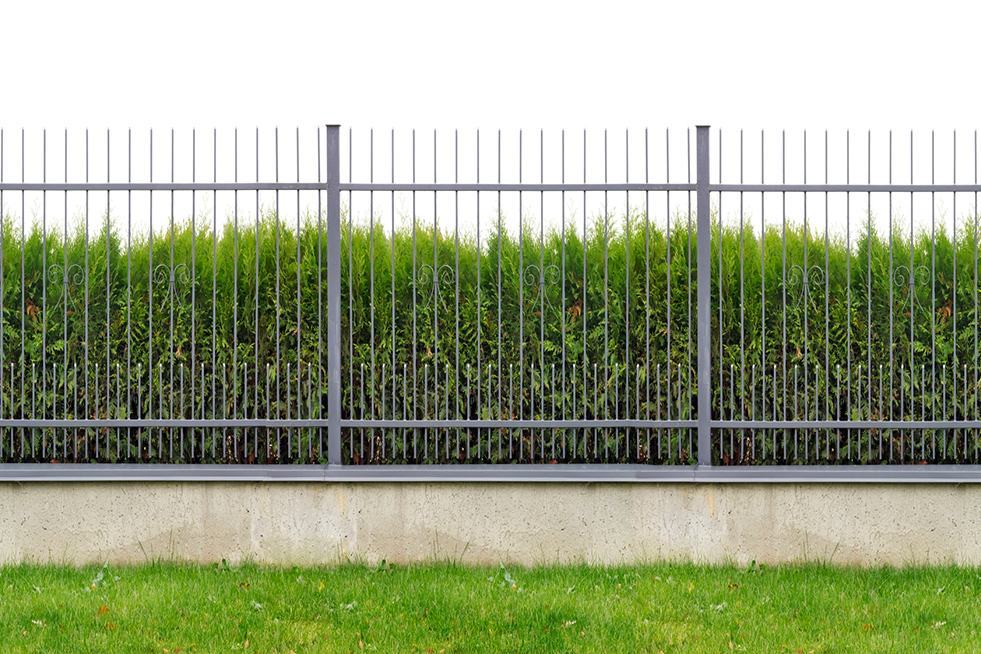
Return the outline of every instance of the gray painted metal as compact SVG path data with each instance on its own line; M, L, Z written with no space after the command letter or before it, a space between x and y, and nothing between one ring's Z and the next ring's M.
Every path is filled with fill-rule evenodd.
M723 192L806 193L896 193L900 192L923 193L981 192L981 185L975 184L893 184L888 184L710 184L710 192Z
M377 183L341 183L341 191L400 192L497 192L602 192L625 191L639 192L652 191L694 191L697 185L686 183L610 183L561 183L557 184L539 183Z
M130 481L185 482L233 481L240 482L355 483L425 483L429 482L492 483L522 482L533 483L786 483L981 484L981 465L800 466L655 466L636 464L529 464L523 465L461 464L357 466L313 465L125 464L5 464L0 467L0 482L97 482Z
M340 265L341 253L340 241L341 237L340 222L340 146L339 125L328 125L326 137L328 199L327 197L328 291L327 297L328 311L328 331L327 346L328 368L328 460L330 464L337 465L341 464L341 396L340 377L341 363L340 359L341 345L341 269Z
M460 134L454 131L451 151L432 133L432 180L418 167L431 144L412 133L411 182L396 183L396 139L392 132L390 182L375 181L375 132L367 133L368 181L354 181L354 134L349 132L348 182L341 183L339 126L331 125L317 142L317 181L300 176L300 134L296 138L296 182L279 181L279 132L272 152L261 151L256 131L256 181L239 181L237 130L234 182L217 181L218 135L212 134L213 181L174 182L174 132L170 144L170 182L154 181L152 147L148 180L125 182L110 182L109 138L106 134L106 181L90 181L87 131L85 182L68 182L68 132L63 183L48 180L46 131L42 182L25 182L23 132L20 182L0 181L0 233L11 192L21 199L20 257L23 276L25 193L41 193L43 257L38 294L28 295L29 278L19 279L20 351L25 352L25 315L42 323L39 366L24 365L0 315L0 479L99 479L669 481L893 481L977 482L979 443L977 326L973 325L973 353L954 337L951 369L936 363L941 330L958 335L958 302L971 295L978 309L977 232L972 293L957 292L967 278L953 274L949 305L937 255L937 219L930 213L930 259L894 256L893 194L953 194L955 231L958 194L981 192L978 182L958 184L956 155L952 184L936 184L931 150L931 184L894 183L889 133L889 184L871 184L872 139L868 137L865 183L828 184L826 133L824 183L808 183L808 136L804 133L803 184L787 183L787 134L781 134L781 183L766 183L762 134L760 183L743 183L743 133L739 137L739 184L722 183L722 134L719 138L719 180L710 181L710 129L697 126L693 182L689 132L687 182L671 181L671 133L665 133L665 180L650 182L648 134L643 135L644 182L631 182L631 135L625 132L624 180L609 180L606 131L600 153L584 131L582 181L567 181L563 131L561 183L545 183L545 135L517 141L518 184L501 183L502 139L497 137L497 182L481 181L479 150L475 180L460 182ZM869 204L876 194L888 200L888 275L874 281L870 239L862 271L847 258L845 315L853 316L853 287L889 306L887 366L872 367L873 334L851 333L866 313L846 322L847 345L841 366L832 358L829 236L810 233L807 198L828 197L844 194L847 225L855 192ZM85 234L112 224L89 220L90 193L125 194L130 239L133 195L150 200L148 324L133 332L132 260L119 282L106 270L105 315L88 315L98 258L48 247L50 193L62 194L68 234L68 193L85 193ZM764 293L759 316L763 342L759 360L747 356L747 315L740 309L739 337L723 347L723 224L711 234L712 195L739 193L739 299ZM260 291L278 308L292 296L292 282L280 273L296 266L296 350L291 350L290 313L280 309L265 330L276 335L274 348L259 355L260 269L240 261L239 193L255 194L255 248L275 248L275 285ZM317 320L303 316L300 241L293 260L280 216L280 195L295 199L299 234L302 192L317 195ZM776 228L781 251L759 254L757 273L774 267L779 284L749 288L743 199L746 193L780 194L779 222L760 211L758 233ZM496 209L498 234L477 243L498 260L477 261L476 287L464 278L459 194L476 195L478 208ZM231 356L218 355L217 280L226 271L244 287L254 281L254 296L234 287L234 322L255 315L255 342L243 342L233 329ZM582 248L582 267L567 268L565 193L582 193L583 231L602 229L602 256ZM617 227L610 214L610 193L624 193L626 233L644 221L641 270L636 268L638 240L626 239L626 278L613 289L610 264ZM393 246L390 271L375 255L396 239L395 193L411 194L412 270L397 270ZM665 198L667 233L663 278L654 275L650 194ZM234 193L233 256L219 255L217 193ZM90 336L119 329L125 321L126 361L89 355ZM174 194L191 194L191 257L175 246ZM514 253L502 256L502 197L517 198L519 233ZM367 274L354 285L355 205L367 218ZM562 193L560 251L547 249L545 197ZM795 255L787 196L803 199L803 237L817 244ZM260 243L260 191L274 200L275 243ZM472 291L497 295L477 304L476 359L462 299ZM85 313L77 354L51 347L69 341L69 315ZM154 236L154 197L170 197L170 216ZM376 194L390 194L391 232L376 220ZM505 296L501 269L509 256L517 260L517 281ZM396 330L411 331L411 361L396 356ZM366 298L367 328L354 332L356 291ZM211 329L201 343L198 328L209 326L199 301L211 283ZM110 308L110 284L126 284L126 309ZM190 294L190 334L176 333L174 324ZM303 354L300 325L317 332L316 354ZM482 340L516 311L514 333ZM596 294L576 291L589 274L603 275ZM274 162L275 181L260 181L260 162ZM670 307L687 292L687 323ZM405 297L396 297L396 277L411 276ZM149 362L131 359L134 345L147 345ZM824 352L807 337L824 324ZM212 203L212 215L197 215L201 193ZM416 216L423 199L432 206L432 221ZM666 322L659 322L657 297L667 296ZM713 358L713 309L718 317L717 362ZM917 331L916 317L930 314L930 329ZM342 226L341 193L348 192L347 224ZM530 226L524 212L538 210L541 220ZM602 183L594 181L593 162L603 165ZM600 212L596 227L586 223L586 212ZM11 255L0 242L0 271ZM326 231L318 221L326 193ZM538 167L523 168L537 147ZM239 465L251 457L275 465ZM0 274L0 299L11 286ZM672 217L678 197L689 206ZM791 330L795 319L803 331L802 342ZM155 354L154 343L164 339L169 347ZM869 351L853 361L852 346ZM903 335L909 350L893 351ZM21 463L45 460L97 463ZM388 300L391 313L374 310ZM915 237L912 214L906 238ZM713 306L713 281L721 298ZM375 279L388 271L390 284Z
M711 289L709 280L711 253L711 234L709 184L710 167L709 126L697 126L697 222L698 226L697 241L697 266L698 284L697 288L698 354L698 462L700 466L712 466L711 448L711 336L710 332L711 320Z
M173 183L162 182L126 183L87 182L85 183L10 183L0 184L0 190L9 192L16 191L62 192L75 191L93 192L98 191L116 192L123 191L183 191L192 192L215 191L300 191L304 190L311 191L325 190L327 186L318 182L211 182Z

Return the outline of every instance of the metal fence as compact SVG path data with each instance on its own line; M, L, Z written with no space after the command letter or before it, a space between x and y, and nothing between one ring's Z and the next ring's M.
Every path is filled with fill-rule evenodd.
M973 142L973 183L957 184L957 136L953 137L951 183L938 183L934 135L926 158L909 142L909 183L894 183L894 138L888 134L888 156L853 144L847 132L838 160L827 133L792 141L804 148L796 161L782 132L768 167L766 134L751 158L742 133L712 136L708 127L655 137L646 131L616 138L613 182L610 135L483 134L348 134L345 162L339 126L313 133L228 135L184 139L107 134L98 148L42 133L39 148L0 132L0 476L7 479L521 479L585 481L976 480L979 454L977 143ZM864 183L851 181L857 151L868 170ZM808 162L818 156L823 183L807 182ZM930 184L912 183L921 160L929 165ZM746 183L748 157L760 166L759 183ZM888 175L886 183L871 183L877 155ZM952 212L937 214L938 198L952 200Z

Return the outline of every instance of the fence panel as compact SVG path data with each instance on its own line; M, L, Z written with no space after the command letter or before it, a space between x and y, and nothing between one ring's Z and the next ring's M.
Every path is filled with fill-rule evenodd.
M740 184L712 184L719 210L713 244L715 297L714 366L714 457L721 464L976 464L978 460L978 290L977 145L965 148L955 132L938 144L937 134L918 141L914 134L846 134L832 142L827 133L764 135L730 138L730 172ZM758 150L760 184L744 184L745 158L749 149ZM779 181L766 178L767 138L776 144ZM957 184L964 175L965 162L973 175L973 184ZM716 140L721 177L723 138ZM829 171L845 183L830 184ZM938 145L945 153L946 166L937 156ZM752 216L745 208L750 201L758 213Z
M0 131L0 472L69 464L225 466L330 465L380 479L466 463L474 471L533 469L552 462L580 475L683 475L735 467L738 479L782 479L786 469L925 464L933 471L979 463L977 144L954 135L711 133L708 127L679 131L358 132L330 127L296 132L40 133Z
M481 133L349 133L347 208L342 266L345 347L342 353L344 463L356 464L605 462L692 465L698 457L694 292L697 273L690 134L628 134L617 137L616 149L625 156L621 180L609 181L609 134ZM652 149L666 158L662 179L651 181ZM671 146L681 151L683 169L671 171ZM597 174L590 156L603 163Z
M326 390L324 305L326 300L324 144L322 131L290 134L254 133L212 133L115 135L25 134L0 133L0 158L7 173L0 178L0 399L0 460L11 462L248 463L325 462ZM13 162L21 181L6 180Z

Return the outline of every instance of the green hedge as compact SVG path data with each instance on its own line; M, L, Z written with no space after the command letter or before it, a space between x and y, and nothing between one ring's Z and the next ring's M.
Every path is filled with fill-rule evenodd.
M500 414L512 415L537 416L550 417L552 397L570 413L575 392L578 417L652 415L689 417L696 402L693 369L695 359L696 240L687 215L674 215L670 233L636 215L594 218L586 235L574 227L518 237L506 230L477 237L407 225L395 230L344 221L342 240L342 380L345 415L401 416L403 410L446 416L447 368L451 414L467 412L467 366L471 367L470 417L496 417L498 393L504 394ZM185 376L185 414L193 410L243 416L274 414L322 417L326 399L326 244L318 232L318 216L305 215L299 231L266 212L259 221L215 234L186 222L169 231L128 242L117 226L88 238L82 232L44 234L36 223L23 239L8 215L3 226L3 416L59 415L82 394L79 414L106 415L105 364L111 366L109 415L115 415L116 364L121 366L122 416L177 412L181 366ZM806 415L819 418L839 416L974 417L977 274L976 222L971 220L955 239L948 233L909 235L864 233L850 244L794 228L759 232L713 221L711 328L714 389L713 414L763 417L765 389L767 415ZM714 457L725 462L805 460L771 445L772 431ZM232 435L240 460L322 460L319 443L304 442L302 455L282 455L278 445L251 452L254 432ZM387 432L384 457L377 436L359 453L361 433L354 429L356 461L417 461L424 457L401 449L400 433ZM608 448L596 454L580 446L565 459L635 460L638 434L604 434ZM666 431L661 449L649 448L642 433L640 461L691 461L687 432ZM836 434L814 434L821 453L835 448ZM510 435L524 452L535 434ZM302 395L296 400L296 361L302 364ZM94 395L96 362L102 369L100 401ZM32 394L31 370L60 367L43 373ZM67 257L70 283L67 300L61 278ZM210 452L192 457L181 450L181 460L211 460ZM884 366L884 397L878 398L879 366ZM83 369L77 385L64 363ZM486 390L490 363L492 396L488 407ZM810 282L803 292L804 252ZM291 365L291 392L287 396L286 364ZM159 458L151 448L132 457ZM853 402L847 406L849 362ZM497 460L494 443L482 460ZM175 274L173 302L169 288L172 262ZM946 457L974 456L961 448ZM748 386L757 365L756 393ZM774 407L773 367L779 386ZM433 267L441 284L434 296ZM143 396L136 393L138 365ZM658 404L657 382L665 389Z

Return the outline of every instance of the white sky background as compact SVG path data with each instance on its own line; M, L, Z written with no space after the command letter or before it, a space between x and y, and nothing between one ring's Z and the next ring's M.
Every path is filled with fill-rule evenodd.
M611 182L625 179L625 132L630 129L630 181L644 181L644 129L649 127L650 181L664 181L664 131L671 127L671 182L687 181L685 131L697 124L713 125L713 178L718 170L716 129L723 129L723 181L738 181L739 129L745 129L745 182L760 181L760 128L766 128L766 182L781 182L781 130L787 130L787 182L803 180L803 129L808 130L808 181L824 181L824 130L829 129L829 182L845 181L844 129L851 129L851 180L867 181L867 130L872 130L872 183L888 181L888 131L894 130L893 180L910 181L910 129L916 129L914 182L953 182L953 130L957 130L957 182L976 181L974 130L978 127L981 87L976 78L981 4L965 2L902 3L860 2L494 2L174 2L163 4L120 2L7 2L0 23L0 125L4 130L4 181L20 181L20 129L26 129L26 181L41 181L41 129L48 129L48 181L65 181L65 129L69 129L68 181L84 181L85 128L90 128L90 180L106 180L106 129L112 130L110 181L127 181L127 129L133 129L133 180L147 180L149 128L154 128L154 181L170 181L170 129L175 128L175 179L190 181L190 129L197 128L197 180L212 179L212 129L218 128L218 179L232 180L232 128L240 129L240 181L255 180L255 127L260 127L261 177L273 179L273 127L280 127L281 180L296 179L295 127L301 127L302 177L315 179L315 129L326 123L342 124L342 181L347 181L347 133L354 129L356 181L367 181L368 129L375 128L375 181L391 180L390 129L396 128L397 159L408 154L412 128L417 128L418 181L432 181L432 129L439 129L438 182L453 182L454 129L460 129L460 181L474 180L476 130L481 129L481 181L496 181L496 130L503 129L503 181L517 181L517 129L523 128L523 180L539 181L539 130L545 130L545 182L560 180L560 130L566 129L567 181L582 181L582 129L588 129L589 182L602 182L604 129L608 130L608 174ZM25 210L55 226L65 223L65 198L25 194ZM554 224L561 215L561 199L524 196L524 216ZM931 199L894 198L894 214L930 221ZM936 198L947 220L973 210L974 196ZM154 194L154 225L171 216L170 194ZM451 194L439 198L440 224L452 227L455 211ZM652 199L652 215L685 206L686 198ZM375 214L389 225L392 198L375 194ZM808 220L824 224L823 197L808 199ZM466 229L476 210L470 195L461 201L458 220ZM191 215L189 194L178 195L173 212L179 221ZM6 193L3 211L20 216L21 194ZM727 219L738 220L738 197L725 197L721 209ZM829 207L832 229L842 230L844 201ZM126 220L125 196L112 196L112 212L117 222ZM105 195L90 197L90 221L104 215ZM296 220L296 197L281 200L283 221ZM84 196L68 195L69 218L84 212ZM790 199L787 216L798 222L804 213L801 197ZM496 215L496 205L482 198L479 212L484 225ZM355 195L354 214L362 219L369 214L368 197ZM431 194L416 207L419 218L432 220ZM766 206L767 221L779 220L782 210L778 198ZM885 197L872 200L877 220L889 217ZM142 225L147 199L134 200L134 224ZM230 214L230 196L218 195L219 222ZM241 219L254 215L255 195L241 201ZM855 198L851 205L852 218L865 215L867 200ZM590 215L602 210L602 196L590 196L585 212ZM511 222L518 217L516 197L501 209ZM396 212L405 215L412 199L396 197ZM401 158L395 181L412 181ZM567 211L581 219L583 208L567 198ZM748 200L746 216L758 222L760 210ZM931 130L936 130L935 170L931 171ZM611 208L621 212L625 198L610 196ZM316 194L299 198L304 207L316 204ZM195 210L214 202L198 195Z

